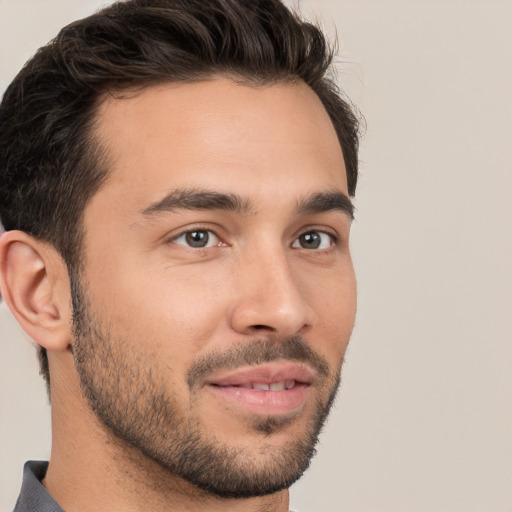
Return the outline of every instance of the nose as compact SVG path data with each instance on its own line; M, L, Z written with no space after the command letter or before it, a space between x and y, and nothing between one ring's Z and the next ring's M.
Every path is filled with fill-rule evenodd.
M315 323L316 315L308 303L306 290L301 285L299 276L295 276L284 253L280 251L253 254L250 262L246 261L240 265L237 271L236 285L237 289L236 298L231 311L230 319L233 330L243 335L257 335L272 334L283 338L299 334L303 334Z

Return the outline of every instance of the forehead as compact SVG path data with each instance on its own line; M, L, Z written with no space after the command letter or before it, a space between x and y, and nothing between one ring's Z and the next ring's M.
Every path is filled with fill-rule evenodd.
M346 175L342 152L333 126L321 102L314 92L304 83L284 83L262 86L241 85L225 78L189 84L165 84L151 87L132 94L127 93L118 98L110 97L101 104L97 115L96 133L109 158L110 178L97 196L108 194L112 201L122 198L123 203L132 202L140 206L172 188L237 188L236 193L265 193L270 188L290 187L290 178L306 187L318 189L337 187L346 193Z

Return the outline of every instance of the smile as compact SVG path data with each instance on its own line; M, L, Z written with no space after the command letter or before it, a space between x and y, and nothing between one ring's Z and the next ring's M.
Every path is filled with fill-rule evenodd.
M260 391L280 391L292 389L296 384L296 380L290 380L270 383L256 383L256 382L237 385L233 387L238 387L243 388L252 389Z
M297 412L305 405L311 386L315 379L315 372L308 367L292 363L278 363L249 368L241 369L227 375L213 379L207 383L207 389L214 393L216 397L236 408L240 408L251 413L263 415L284 415Z

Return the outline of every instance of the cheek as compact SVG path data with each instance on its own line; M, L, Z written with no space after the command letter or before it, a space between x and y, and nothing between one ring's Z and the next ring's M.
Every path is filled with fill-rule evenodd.
M176 361L178 353L186 360L191 360L194 354L212 339L215 331L225 324L226 308L227 285L221 272L204 272L198 265L194 268L170 267L163 265L148 266L135 262L119 262L115 265L111 265L107 272L105 265L95 272L92 267L88 280L95 285L89 289L91 302L104 320L130 343L158 345L162 351L172 353Z
M318 327L314 337L325 352L328 359L339 362L343 356L349 341L355 321L356 307L356 281L352 265L347 265L343 271L333 272L329 279L319 279L309 283L310 290L316 290L310 292L310 303L316 312L318 320Z

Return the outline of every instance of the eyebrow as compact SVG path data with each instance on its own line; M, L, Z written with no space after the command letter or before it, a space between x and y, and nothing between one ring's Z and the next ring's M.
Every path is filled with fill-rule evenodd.
M252 210L249 201L235 194L229 193L224 193L194 189L178 189L171 192L162 199L152 204L141 212L143 215L148 216L155 214L169 212L173 212L180 209L193 210L220 210L234 212L243 215L251 214Z
M330 191L326 192L320 192L299 201L297 208L298 213L303 214L309 214L322 213L330 211L340 211L344 213L352 220L354 219L354 214L355 208L350 198L344 193L336 191Z
M222 193L209 190L191 189L177 189L172 191L160 200L150 205L141 212L144 216L149 217L162 213L171 213L181 209L190 210L217 210L233 212L242 215L250 215L256 213L249 200L233 193ZM334 211L342 211L353 221L355 209L349 197L340 191L328 191L326 192L319 192L298 201L296 209L298 214L306 215Z

